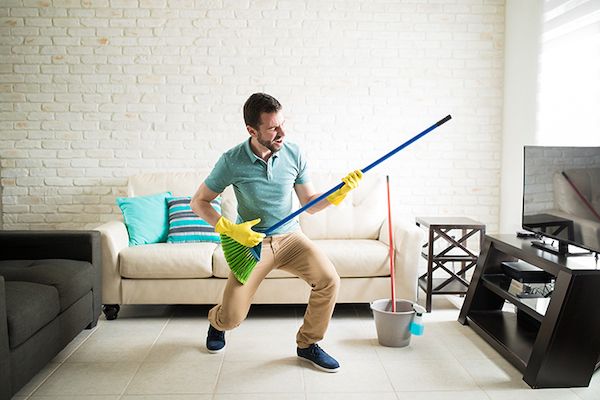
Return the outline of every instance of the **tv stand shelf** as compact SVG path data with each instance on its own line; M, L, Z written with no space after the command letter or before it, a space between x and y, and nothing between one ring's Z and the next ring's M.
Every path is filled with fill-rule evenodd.
M525 299L519 298L508 292L507 289L510 284L511 278L501 274L490 274L482 277L482 284L488 289L519 308L524 312L536 320L541 323L544 315L538 312L536 309L528 304L532 302L545 300L543 298L537 299Z
M505 356L517 369L522 370L526 368L527 362L530 357L537 333L536 328L523 324L518 324L516 314L499 310L492 311L477 311L472 313L469 317L475 324L470 325L474 330L494 347L497 351Z
M530 240L517 238L511 235L487 235L459 317L459 322L468 325L518 369L522 372L524 381L533 388L566 387L577 387L588 386L593 373L598 368L600 356L600 276L600 264L592 257L567 257L548 253L531 246ZM537 304L535 299L522 299L508 292L511 280L502 270L502 261L519 261L519 259L547 271L555 278L554 291L550 297ZM506 302L514 304L515 312L503 308Z

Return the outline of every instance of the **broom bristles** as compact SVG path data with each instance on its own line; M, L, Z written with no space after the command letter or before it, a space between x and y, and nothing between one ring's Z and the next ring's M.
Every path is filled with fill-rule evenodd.
M245 246L225 235L221 234L221 244L225 258L234 276L240 283L245 284L258 261L250 248Z

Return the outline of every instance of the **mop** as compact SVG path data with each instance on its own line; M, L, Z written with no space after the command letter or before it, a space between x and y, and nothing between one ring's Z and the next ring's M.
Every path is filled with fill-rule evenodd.
M387 199L388 213L388 223L389 245L390 272L391 280L391 311L395 313L396 311L395 281L394 255L393 234L391 212L390 185L389 187L389 176L386 176Z
M387 201L388 213L389 250L391 286L391 312L395 314L396 310L395 270L394 259L393 231L392 226L391 200L389 180L389 176L386 176ZM424 325L422 319L423 314L427 311L417 304L413 303L412 307L415 312L415 316L414 317L409 325L409 330L411 334L419 336L424 334ZM390 311L389 308L385 311Z

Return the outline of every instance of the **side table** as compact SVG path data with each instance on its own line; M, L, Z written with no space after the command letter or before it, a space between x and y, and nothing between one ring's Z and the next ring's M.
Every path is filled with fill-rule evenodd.
M467 240L479 233L479 249L483 248L483 242L485 234L485 225L475 220L464 217L416 217L416 225L428 229L428 241L423 246L422 257L427 260L427 272L419 277L418 281L419 287L426 292L426 311L431 312L432 294L466 294L469 283L466 279L466 272L477 264L478 255L467 247ZM461 268L456 272L445 264L455 262L460 262ZM435 271L445 271L445 277L433 277ZM441 246L436 247L436 241Z

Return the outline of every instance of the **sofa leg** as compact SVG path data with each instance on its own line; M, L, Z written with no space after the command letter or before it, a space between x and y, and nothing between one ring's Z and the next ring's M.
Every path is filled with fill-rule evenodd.
M117 318L120 307L118 304L107 304L103 306L103 311L107 320L113 320Z
M96 327L97 323L97 319L95 319L91 322L84 328L87 330L92 329Z

